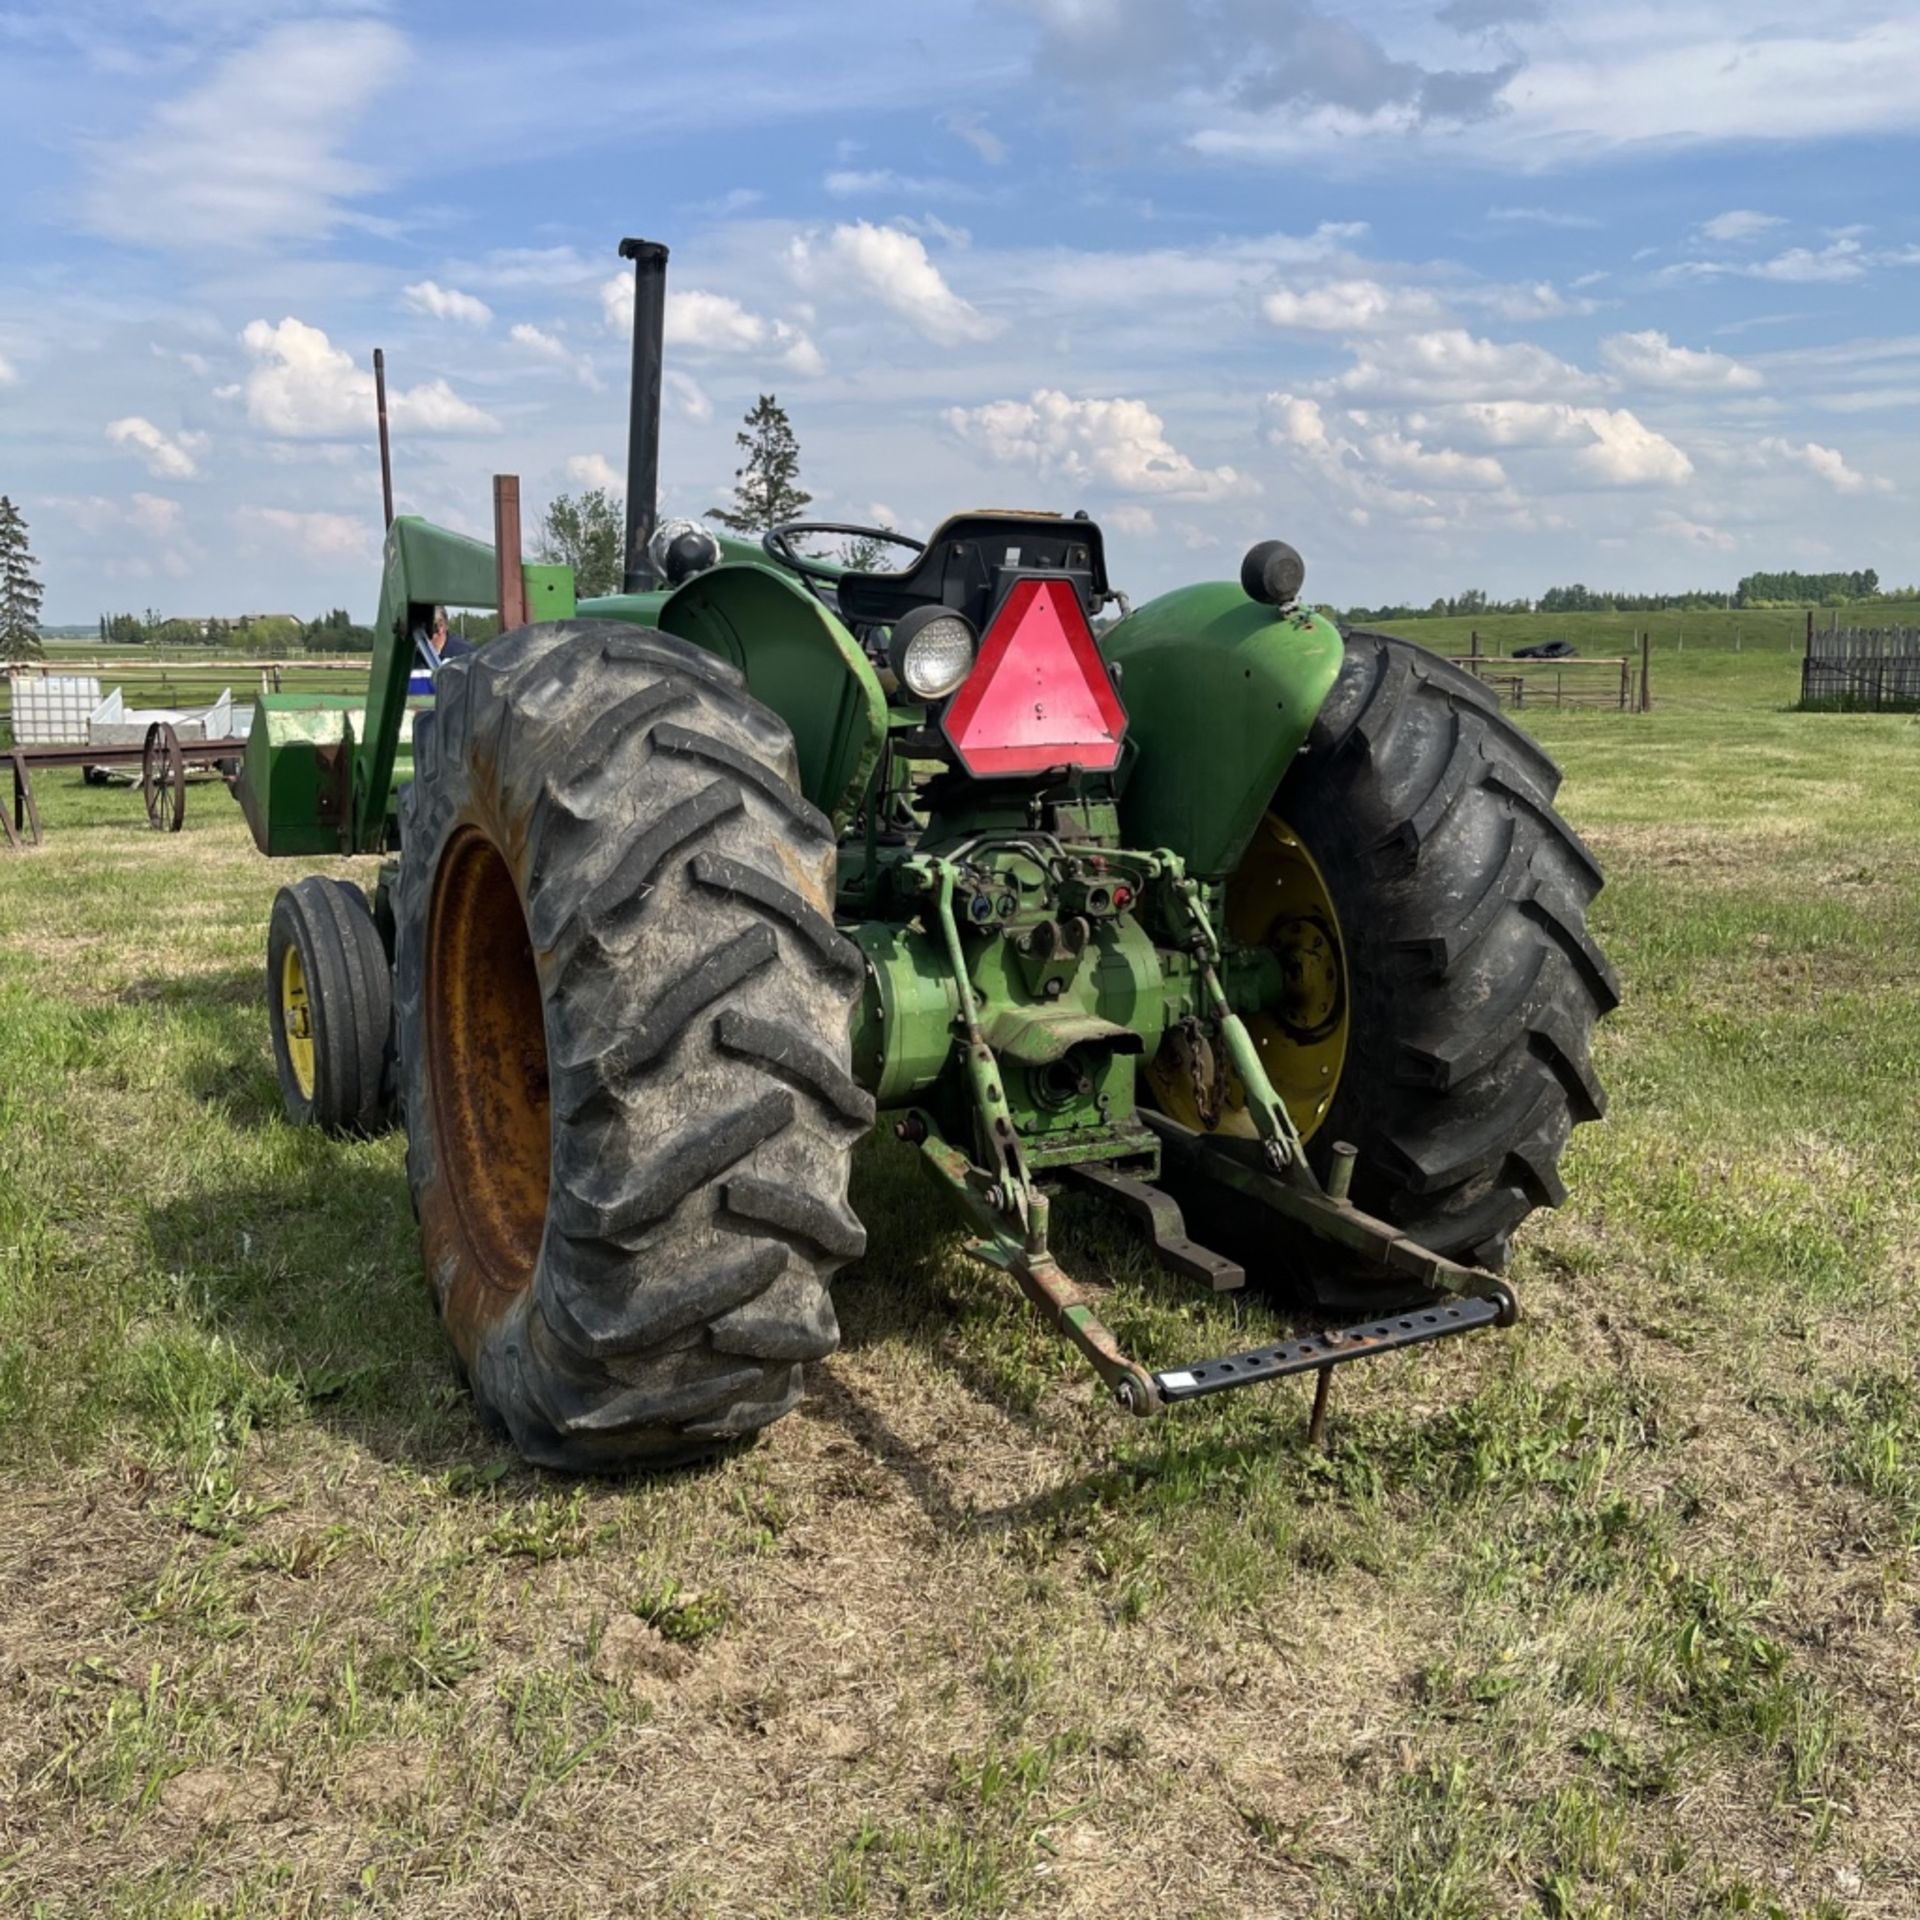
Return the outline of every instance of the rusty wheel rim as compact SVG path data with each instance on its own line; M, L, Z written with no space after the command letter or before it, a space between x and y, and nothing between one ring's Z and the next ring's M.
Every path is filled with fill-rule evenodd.
M545 1226L551 1156L548 1064L540 984L518 890L505 860L483 833L471 826L458 831L443 853L430 905L425 953L425 1072L443 1188L451 1194L450 1222L464 1242L470 1265L493 1287L514 1292L530 1283Z

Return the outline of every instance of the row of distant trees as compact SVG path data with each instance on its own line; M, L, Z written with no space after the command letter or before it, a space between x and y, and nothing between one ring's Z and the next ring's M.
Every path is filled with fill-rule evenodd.
M1581 583L1551 587L1536 599L1493 600L1482 590L1472 589L1425 604L1348 608L1342 616L1349 623L1504 614L1630 613L1707 608L1752 609L1780 606L1835 605L1920 599L1920 586L1882 588L1875 569L1808 574L1796 571L1755 572L1741 579L1733 590L1692 589L1658 594L1592 589Z

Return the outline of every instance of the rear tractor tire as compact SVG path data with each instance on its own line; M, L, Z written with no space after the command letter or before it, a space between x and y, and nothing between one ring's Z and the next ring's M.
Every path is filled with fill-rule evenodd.
M1263 1061L1307 1142L1309 1160L1325 1179L1337 1140L1359 1149L1352 1199L1439 1253L1498 1270L1507 1262L1513 1231L1531 1212L1565 1197L1557 1166L1573 1126L1602 1116L1606 1102L1589 1058L1592 1030L1619 1000L1615 977L1585 924L1603 877L1588 850L1553 805L1560 770L1472 676L1403 638L1352 631L1338 678L1227 891L1228 930L1237 941L1267 944L1281 956L1290 985L1285 1004L1250 1021ZM1208 1076L1171 1045L1149 1075L1160 1104L1185 1123L1251 1133L1237 1081L1214 1112L1200 1112L1185 1087ZM1253 1231L1228 1207L1227 1240L1248 1243Z
M356 885L310 875L278 892L270 917L266 982L273 1055L288 1120L339 1135L370 1135L384 1130L391 1120L391 1010L389 961L365 894Z
M395 1010L412 1188L432 1295L481 1411L535 1464L592 1471L676 1465L750 1436L797 1403L804 1365L839 1343L827 1282L866 1242L846 1199L852 1152L875 1110L850 1073L849 1031L864 964L830 922L836 846L828 821L800 796L792 736L724 663L685 643L622 623L577 622L528 627L441 666L434 713L415 730L415 776L402 801L402 857L395 889Z

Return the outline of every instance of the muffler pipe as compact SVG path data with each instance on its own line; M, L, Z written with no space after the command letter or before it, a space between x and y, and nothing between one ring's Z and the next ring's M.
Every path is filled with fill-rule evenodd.
M634 262L634 302L623 573L622 590L628 593L644 592L660 584L649 550L656 523L664 340L664 301L668 248L663 244L627 237L620 242L619 255Z

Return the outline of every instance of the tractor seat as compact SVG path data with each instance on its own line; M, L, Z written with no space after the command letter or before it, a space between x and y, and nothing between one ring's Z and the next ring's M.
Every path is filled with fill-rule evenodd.
M1091 519L1039 513L977 511L949 517L907 568L899 572L850 571L839 578L837 590L842 617L859 626L890 626L921 606L942 605L964 615L978 631L983 631L996 605L1015 577L1033 573L1069 574L1090 621L1110 598L1101 530Z

